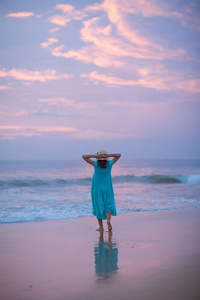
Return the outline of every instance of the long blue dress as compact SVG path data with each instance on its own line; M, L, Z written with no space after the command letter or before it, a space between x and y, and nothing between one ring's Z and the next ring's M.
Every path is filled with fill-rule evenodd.
M112 182L111 173L111 169L113 164L113 160L109 160L107 166L105 169L98 167L97 161L94 161L94 172L92 182L91 193L93 210L93 214L99 219L105 220L106 218L106 213L109 212L114 216L116 216L115 198L114 195Z

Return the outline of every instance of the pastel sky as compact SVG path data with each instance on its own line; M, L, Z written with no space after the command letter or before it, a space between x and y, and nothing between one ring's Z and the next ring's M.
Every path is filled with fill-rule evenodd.
M105 148L110 152L121 152L124 159L169 159L200 158L199 114L200 86L200 2L195 0L106 0L102 1L82 0L67 1L51 0L46 1L36 0L2 0L0 6L0 120L0 159L80 159L81 154L93 153L100 148Z

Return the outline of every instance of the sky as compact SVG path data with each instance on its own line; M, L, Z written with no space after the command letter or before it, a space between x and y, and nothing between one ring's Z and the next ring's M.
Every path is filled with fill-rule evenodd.
M53 0L44 1L36 0L1 0L0 9L0 160L33 160L80 159L82 154L92 154L103 147L110 153L121 153L124 159L200 159L200 137L199 133L200 97L200 3L195 0L106 0L102 1L82 0L65 1Z

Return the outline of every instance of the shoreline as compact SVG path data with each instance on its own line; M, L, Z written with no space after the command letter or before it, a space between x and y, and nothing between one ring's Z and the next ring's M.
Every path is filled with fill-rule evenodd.
M0 227L0 263L1 269L0 280L1 300L36 300L40 299L49 300L59 300L100 299L107 296L117 299L160 300L178 300L197 299L200 293L199 286L200 264L200 208L184 209L138 213L127 213L112 218L113 233L104 232L102 235L95 231L98 225L95 217L82 217L77 219L26 222L20 223L2 223Z
M86 219L95 218L97 217L93 215L91 216L80 216L72 218L51 219L37 220L24 221L6 222L0 222L0 228L2 225L6 225L25 224L35 223L52 222L58 222L78 220L80 221ZM179 208L160 209L150 210L143 210L145 211L138 210L130 212L131 211L120 214L115 215L117 216L112 216L112 220L117 217L132 214L148 214L160 212L162 213L163 212L179 211L192 210L200 209L200 207L191 207L181 208L177 207ZM104 221L106 221L105 219Z

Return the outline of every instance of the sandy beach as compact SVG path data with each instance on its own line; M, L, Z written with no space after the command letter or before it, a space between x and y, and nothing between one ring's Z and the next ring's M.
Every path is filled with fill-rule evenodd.
M101 234L95 231L97 224L95 217L69 220L50 221L10 224L0 224L0 300L32 300L101 299L105 297L110 299L167 300L171 299L190 300L199 299L200 295L199 281L200 275L200 209L188 209L146 213L136 213L120 215L112 219L113 233L105 232Z

